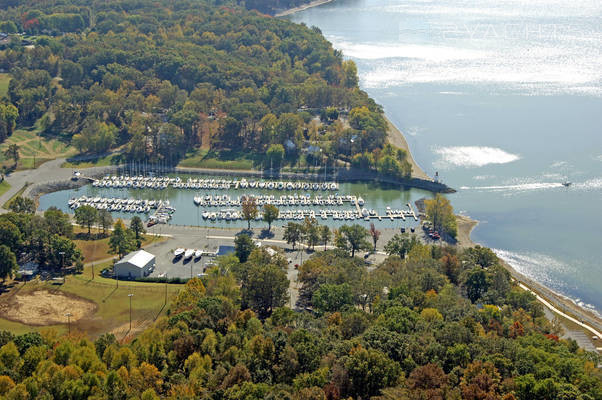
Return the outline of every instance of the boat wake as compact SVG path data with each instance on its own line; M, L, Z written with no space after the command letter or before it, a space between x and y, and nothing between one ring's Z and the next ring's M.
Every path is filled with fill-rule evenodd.
M528 183L521 183L505 185L475 186L461 186L460 189L463 190L489 191L490 192L518 192L537 191L562 188L566 187L560 182L530 182ZM593 191L602 189L602 178L595 178L578 183L572 183L568 189L573 190Z

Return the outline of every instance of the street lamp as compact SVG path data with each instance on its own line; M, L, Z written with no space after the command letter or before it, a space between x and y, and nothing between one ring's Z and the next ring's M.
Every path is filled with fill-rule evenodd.
M133 294L131 293L129 294L128 294L130 306L130 314L129 329L131 332L132 326L132 300Z
M70 324L70 318L72 315L73 314L69 312L64 315L68 318L68 330L69 334L71 333Z

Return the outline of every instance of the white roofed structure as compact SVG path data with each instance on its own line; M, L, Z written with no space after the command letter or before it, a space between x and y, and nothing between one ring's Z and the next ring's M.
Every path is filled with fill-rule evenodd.
M144 277L151 273L155 265L156 257L152 254L143 250L138 250L127 255L114 265L114 271L118 278L127 278L132 279Z

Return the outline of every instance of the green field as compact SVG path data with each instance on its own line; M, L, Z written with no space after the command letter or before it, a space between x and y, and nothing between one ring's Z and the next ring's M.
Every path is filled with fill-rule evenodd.
M89 160L82 161L68 160L60 166L63 168L86 168L102 166L117 165L121 163L122 157L120 154L107 155L107 156Z
M68 157L76 154L76 149L70 145L56 138L39 136L41 129L37 126L29 128L16 130L13 135L0 145L0 162L4 165L11 166L14 161L6 159L3 153L6 148L11 144L18 144L20 157L17 167L18 170L35 168L42 164L43 162L61 157Z
M93 337L106 332L112 332L121 340L129 333L129 299L128 294L133 294L132 301L132 333L137 333L150 325L159 315L164 315L170 302L184 285L134 282L119 281L118 288L114 280L103 278L98 275L102 268L108 266L111 262L94 266L95 278L91 280L92 272L91 266L85 267L83 273L79 275L67 276L65 284L61 280L44 282L36 280L18 285L0 296L0 301L9 302L12 296L18 296L25 299L35 299L34 293L41 290L45 290L52 293L63 293L69 295L74 295L93 302L97 307L96 311L78 321L72 321L72 328L86 333ZM8 330L16 334L32 331L40 331L51 328L64 333L67 329L67 320L63 323L46 326L33 326L11 320L0 318L0 330ZM165 305L165 294L167 286L168 306Z
M239 170L248 170L253 168L253 160L248 157L248 154L239 152L215 152L204 149L199 149L188 153L184 159L177 165L181 167L196 168L225 169Z
M0 195L1 195L5 193L9 190L11 186L6 181L2 181L1 183L0 181Z

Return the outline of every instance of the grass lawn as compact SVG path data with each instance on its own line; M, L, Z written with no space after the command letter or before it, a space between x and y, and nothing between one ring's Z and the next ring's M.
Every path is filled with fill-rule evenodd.
M104 157L94 158L96 159L78 161L74 160L68 160L60 166L63 168L86 168L102 166L107 166L120 164L122 160L122 156L119 154L113 154Z
M73 241L81 251L84 257L84 262L87 263L95 261L104 260L111 257L117 257L116 255L110 254L109 243L109 238L106 237L101 239L77 239ZM153 235L143 235L142 247L148 246L152 244L161 242L167 239L164 237L157 237ZM78 227L74 227L74 232L79 233L79 237L85 236L80 233L87 233L87 229ZM93 228L92 232L93 238L95 234Z
M165 304L165 293L167 285L168 304L184 285L131 282L120 281L117 288L116 281L100 277L98 274L103 266L95 266L95 278L91 280L91 266L85 267L84 272L79 275L67 276L65 284L60 281L34 281L19 285L1 296L0 300L5 300L10 296L16 294L20 296L33 298L36 291L43 290L74 295L91 301L96 304L96 310L92 315L88 315L77 321L72 321L72 328L84 332L94 337L106 332L113 332L119 340L128 336L129 326L129 299L128 294L133 294L132 301L132 333L137 333L146 328L160 315L164 314L168 308ZM49 328L53 328L62 333L67 330L67 322L48 326L30 326L22 323L0 318L0 330L8 330L14 333L22 333L30 331L40 331Z
M9 190L11 186L6 181L2 181L1 183L0 181L0 195L4 194L5 192Z
M23 187L10 198L10 199L1 207L8 210L9 208L10 203L17 197L21 196L26 189L30 184L28 183L26 183Z
M43 163L43 162L61 157L67 157L77 154L76 149L69 144L57 139L59 138L39 136L41 130L37 124L30 128L18 129L5 142L0 145L0 162L7 165L12 165L13 161L6 159L3 153L6 148L11 144L17 144L20 149L19 153L20 157L17 167L18 170L29 169L35 168ZM0 91L2 81L0 77Z
M253 168L253 160L250 158L248 153L240 152L230 152L224 151L218 152L210 151L206 149L198 149L191 152L187 153L185 158L177 165L181 167L198 168L225 169L233 169L248 170Z
M9 84L11 79L11 75L6 73L0 73L0 97L5 97L3 96L7 95Z

